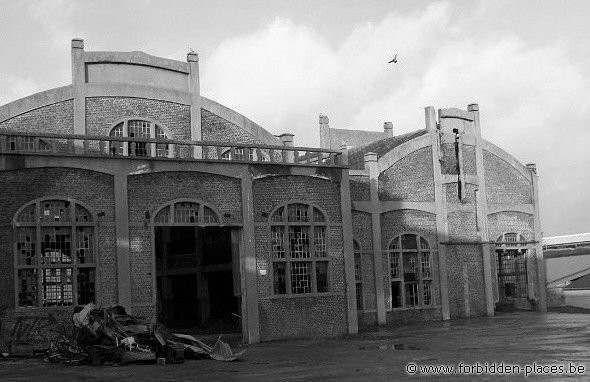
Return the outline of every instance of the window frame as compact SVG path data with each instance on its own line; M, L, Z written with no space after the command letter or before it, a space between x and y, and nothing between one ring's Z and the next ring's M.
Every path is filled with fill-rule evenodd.
M13 260L14 282L14 303L15 309L20 310L39 308L46 309L61 309L80 305L78 295L78 279L81 269L94 269L94 295L91 302L99 303L101 298L100 287L100 273L98 243L98 226L97 216L88 205L77 200L57 195L40 198L27 202L18 209L13 218ZM61 304L44 306L43 287L44 272L48 269L72 270L72 304ZM44 228L69 228L70 242L70 263L42 264L43 256L42 252L43 242L42 237ZM27 265L19 264L18 242L18 233L20 228L30 228L34 230L35 242L35 264ZM20 305L19 296L21 289L19 283L19 271L29 269L36 270L36 303L32 305ZM55 222L43 221L41 217L42 206L43 202L56 202L68 203L68 220ZM91 249L93 261L80 263L78 256L79 244L77 236L79 228L90 228L92 235ZM35 209L34 221L19 221L20 214L33 205ZM77 206L85 209L89 216L89 221L76 221Z
M293 200L278 206L272 210L268 217L269 247L270 262L271 296L280 298L291 297L299 297L320 296L327 295L332 293L331 259L329 254L330 242L330 225L327 213L320 207L307 201ZM291 275L291 264L299 262L307 262L311 264L310 276L311 287L311 291L304 293L294 293ZM293 227L309 227L308 237L309 257L291 257L289 238L289 229ZM289 221L289 206L294 205L306 205L308 221ZM276 293L275 288L275 266L278 262L284 264L285 279L284 282L285 293ZM273 237L273 227L282 227L282 246L284 254L282 258L275 257L275 253L273 249L274 242ZM317 263L325 262L327 267L326 274L326 291L318 292L317 287ZM324 256L316 256L316 227L324 227ZM274 216L282 208L282 221L273 221ZM323 221L316 221L314 213L314 209L321 213Z
M529 282L530 277L529 272L529 259L531 246L525 235L519 231L507 231L500 234L496 240L494 249L495 257L496 288L498 300L502 300L502 298L524 299L530 297ZM518 296L502 296L502 291L501 282L504 277L514 277L514 284L520 293ZM506 256L507 252L517 252L522 258L520 264L517 260L516 257L512 259L511 266L514 268L512 272L505 273L501 271L502 266L500 258ZM519 276L524 276L525 280L519 279ZM515 240L506 238L514 236ZM518 269L521 264L522 269Z
M436 306L436 289L434 271L433 254L435 250L427 239L419 233L415 232L402 232L389 241L387 248L388 271L389 287L391 295L391 310L418 309L431 308ZM417 273L417 277L416 281L411 282L404 280L404 254L415 254ZM406 285L414 284L415 282L418 287L417 292L418 302L414 305L407 305ZM416 238L416 248L404 248L402 238L406 235L414 235ZM394 306L393 282L399 282L401 302L401 306ZM423 254L428 253L428 268L431 275L423 276ZM424 304L425 294L425 282L430 283L430 304ZM393 256L397 256L398 277L393 277L392 273ZM426 242L428 248L422 248L422 239ZM397 241L398 248L392 248Z
M109 130L109 137L115 137L134 138L129 136L129 122L135 121L148 123L149 125L150 137L138 137L141 139L161 139L163 143L146 143L146 151L145 155L138 155L136 151L132 156L129 153L133 144L137 144L137 142L112 142L109 146L109 153L113 155L137 157L147 157L174 158L174 144L166 143L166 141L173 138L167 128L160 123L148 118L140 117L129 117L120 120L113 124ZM158 145L165 145L166 155L157 155L159 149ZM119 128L121 125L121 134L114 134L115 130ZM159 137L157 133L158 128L165 138ZM122 149L120 154L118 151L119 144ZM134 148L137 151L137 147Z
M365 305L363 289L363 273L362 269L363 261L363 251L358 240L353 239L353 245L355 280L355 291L357 312L363 312L365 309Z

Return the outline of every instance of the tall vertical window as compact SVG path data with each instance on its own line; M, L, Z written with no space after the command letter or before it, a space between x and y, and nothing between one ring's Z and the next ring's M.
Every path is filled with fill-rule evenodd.
M285 294L299 294L320 293L329 292L329 260L327 256L327 237L328 227L325 215L317 208L308 204L292 203L278 208L270 217L271 241L270 245L273 270L273 293L278 295Z
M112 137L124 137L146 139L154 139L164 141L168 139L167 135L160 126L155 123L148 121L131 119L119 123L112 128L109 135ZM111 142L110 147L110 153L114 155L133 156L148 156L167 157L171 156L170 144L164 143L153 143L139 141L135 142Z
M17 281L16 299L18 307L39 306L47 307L86 304L95 300L96 288L95 223L89 211L77 203L67 200L40 200L23 207L14 219L15 231L15 277Z
M359 311L363 310L363 303L362 280L362 253L360 248L360 244L355 240L353 241L354 257L354 266L355 280L356 294L357 310Z
M431 252L429 244L423 237L413 234L404 234L393 239L390 243L388 251L389 257L389 272L391 284L392 308L407 308L433 305L433 291L431 257Z
M528 295L527 266L526 262L527 254L527 244L524 237L520 234L516 233L505 233L496 239L496 263L498 275L498 286L500 299L503 300L517 298L526 298Z

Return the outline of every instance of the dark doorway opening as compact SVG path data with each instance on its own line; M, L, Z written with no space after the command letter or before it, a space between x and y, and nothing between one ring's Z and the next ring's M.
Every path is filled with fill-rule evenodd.
M155 241L158 321L170 328L188 330L194 333L228 333L241 331L241 313L240 280L238 254L238 245L239 231L231 227L163 226L155 226Z

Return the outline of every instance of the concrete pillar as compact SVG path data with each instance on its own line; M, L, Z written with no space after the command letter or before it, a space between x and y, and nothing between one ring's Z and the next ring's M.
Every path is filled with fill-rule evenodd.
M118 171L114 176L115 215L116 246L117 262L117 278L118 304L122 306L131 314L131 286L130 271L129 250L130 246L129 227L128 194L127 173L124 171Z
M383 255L382 252L381 240L380 205L378 191L378 182L379 170L377 153L367 153L364 155L365 165L365 169L369 172L371 204L372 228L372 234L374 257L375 288L376 292L377 314L378 324L382 325L386 323L384 287Z
M294 135L290 133L284 133L279 136L279 138L284 146L287 147L293 147L294 145ZM282 154L286 156L286 162L289 163L294 163L294 151L289 150L285 150Z
M250 344L260 342L259 312L258 307L257 284L257 268L256 263L253 201L253 194L252 177L249 171L243 171L241 179L243 224L242 235L242 245L240 250L242 281L242 326L244 341Z
M198 54L194 52L189 52L187 55L187 61L189 65L189 83L190 105L191 129L191 140L196 141L202 141L201 110L200 84L199 71L199 61ZM202 158L202 147L195 147L194 154L197 159Z
M84 45L84 40L80 38L75 38L71 40L71 53L72 75L72 82L74 102L74 134L85 135L86 133L86 124L85 119L86 113L85 106L85 85L86 81L85 74Z
M478 104L469 104L467 111L472 113L475 132L476 152L476 165L478 184L478 190L476 199L477 217L477 222L479 239L482 243L482 256L484 275L484 286L486 301L486 312L488 316L494 316L494 309L492 263L492 257L489 243L488 220L488 212L483 155L483 148Z
M329 120L327 116L320 114L319 117L320 139L320 148L324 148L331 149L331 142L330 135Z
M384 126L383 126L386 137L393 137L393 123L391 122L384 122Z
M437 128L436 113L433 106L429 106L425 108L425 116L426 128L431 138L433 171L434 175L434 183L436 214L437 240L437 250L439 277L439 282L441 301L440 301L443 320L450 320L449 294L446 256L446 247L444 243L448 241L448 229L447 218L446 197L444 193L444 188L440 162L441 154L439 132Z
M353 234L352 227L352 213L349 180L349 174L348 169L343 169L340 186L341 198L341 204L343 244L343 249L345 269L347 312L348 330L349 334L354 334L358 333L358 319L356 301L356 286L354 264Z
M535 248L537 271L538 297L537 304L537 310L544 312L547 312L546 289L546 273L543 255L542 240L542 233L540 219L539 197L538 186L538 177L536 165L531 163L526 165L531 177L533 192L534 214L534 232Z

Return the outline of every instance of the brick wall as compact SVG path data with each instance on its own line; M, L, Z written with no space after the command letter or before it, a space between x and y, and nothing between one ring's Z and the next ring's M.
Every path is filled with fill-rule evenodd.
M73 99L45 106L23 113L0 123L0 129L6 129L18 131L31 132L56 133L63 134L73 134L74 130L73 113Z
M108 135L114 124L123 118L131 117L140 119L147 118L160 123L169 133L169 138L180 140L190 140L190 106L166 101L139 98L123 97L93 97L86 99L86 127L88 135Z
M368 176L349 176L350 183L350 190L351 200L356 201L370 201L370 181Z
M488 203L507 204L532 203L532 186L529 180L509 164L500 158L484 150L483 152L486 190Z
M358 241L362 251L372 251L372 221L371 214L365 212L357 211L352 210L352 218L353 238Z
M218 175L195 172L161 172L131 176L128 179L130 253L132 300L133 304L148 304L152 302L153 292L153 279L152 228L145 226L145 211L149 211L153 217L157 209L175 199L184 198L199 200L209 204L220 213L221 224L242 224L241 183L239 179ZM223 216L229 213L229 217Z
M463 170L466 175L477 175L475 146L467 145L462 145L463 166Z
M413 152L401 159L379 175L379 199L384 200L425 201L434 201L434 182L432 158L432 151L431 147L426 147Z
M374 258L372 242L372 222L370 213L356 211L352 211L353 238L359 243L361 251L361 275L363 298L363 310L372 310L376 309L376 296L374 270ZM373 322L370 319L364 320L365 324Z
M110 304L116 301L117 289L114 226L113 178L109 175L86 170L67 168L41 168L0 172L0 208L3 212L0 216L0 321L3 335L10 335L20 319L22 325L34 325L28 339L33 344L42 348L49 340L61 335L56 331L62 323L70 329L72 307L63 307L15 309L13 233L12 220L18 209L33 200L44 197L70 198L88 205L96 220L98 212L104 212L105 216L100 218L100 224L95 228L98 252L97 261L99 266L97 284L99 303ZM35 321L35 317L40 319Z
M481 316L486 314L485 292L483 266L482 250L480 245L447 245L447 271L449 291L449 301L451 318L456 318L465 317L465 302L466 298L464 285L468 284L468 294L467 299L469 302L470 316ZM467 279L464 279L463 268L465 262L467 270Z
M503 212L488 215L488 224L489 238L492 242L496 240L504 233L522 233L526 240L534 240L534 216L529 214L513 211L506 211Z
M258 273L257 282L259 305L261 340L267 340L292 337L311 337L340 335L347 332L347 304L345 292L345 278L340 205L340 184L331 181L314 177L288 176L272 176L255 179L253 183L253 200L256 225L255 230L255 243ZM272 296L272 264L269 248L270 236L269 213L278 206L291 201L302 201L317 205L327 213L330 225L328 244L328 258L330 262L330 293L325 295L299 295L294 297ZM266 276L261 274L261 270L267 270Z
M201 124L203 140L210 141L230 142L239 143L264 143L264 142L240 127L220 117L205 109L201 109Z
M458 163L457 156L455 150L455 144L451 143L445 143L441 144L440 151L441 149L442 158L440 162L441 164L441 174L458 174Z

